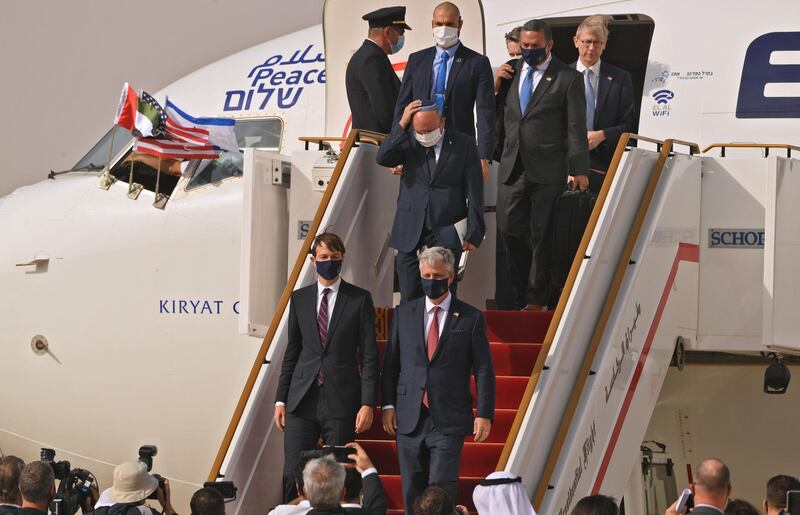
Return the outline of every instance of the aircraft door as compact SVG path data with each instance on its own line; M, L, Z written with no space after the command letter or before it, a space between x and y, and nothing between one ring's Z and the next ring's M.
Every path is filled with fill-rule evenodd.
M286 248L288 237L288 189L291 172L290 157L279 154L246 147L244 152L243 187L243 214L241 268L240 277L239 333L263 339L286 282L287 254L282 250Z
M386 2L371 0L326 0L323 13L323 26L325 43L326 103L326 135L345 135L350 126L350 110L345 89L345 73L350 57L361 45L367 36L368 26L366 21L361 19L364 14L386 6ZM400 78L410 53L433 46L431 23L432 11L441 0L416 0L411 2L406 2L406 22L413 29L405 32L405 42L401 52L388 56ZM485 42L483 9L480 0L465 0L457 2L464 24L459 38L463 44L480 53L485 53Z

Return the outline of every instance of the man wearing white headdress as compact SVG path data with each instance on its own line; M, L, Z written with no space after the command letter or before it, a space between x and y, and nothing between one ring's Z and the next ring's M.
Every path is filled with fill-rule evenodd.
M490 474L474 489L473 500L479 515L536 515L534 510L522 484L520 477L508 472L501 471Z

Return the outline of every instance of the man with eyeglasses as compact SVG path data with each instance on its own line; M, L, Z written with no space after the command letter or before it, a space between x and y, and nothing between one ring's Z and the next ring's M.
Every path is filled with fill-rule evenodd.
M587 108L587 136L590 153L590 167L592 171L589 175L591 191L598 191L612 159L620 137L622 133L633 131L635 122L635 110L631 75L628 72L601 60L608 38L607 16L595 15L587 18L580 24L573 39L580 57L572 66L583 74Z

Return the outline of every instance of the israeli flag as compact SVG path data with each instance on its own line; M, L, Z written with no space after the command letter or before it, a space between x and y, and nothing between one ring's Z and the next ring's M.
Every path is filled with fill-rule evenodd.
M182 110L167 97L165 109L167 117L183 128L207 131L208 135L208 142L221 150L233 152L239 152L239 147L234 130L236 120L229 118L195 117Z

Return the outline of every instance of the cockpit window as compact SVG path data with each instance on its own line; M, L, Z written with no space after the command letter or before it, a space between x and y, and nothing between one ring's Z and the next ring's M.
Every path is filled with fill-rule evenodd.
M264 119L236 120L235 131L240 148L257 148L263 150L279 151L281 142L283 126L282 120L277 118L268 118ZM243 158L241 154L225 152L217 160L205 160L193 165L192 177L186 187L187 191L231 177L240 177L243 173Z
M115 135L114 133L115 129L113 128L106 133L99 141L72 169L76 171L81 170L97 170L101 169L109 163L109 157L114 157L123 147L129 143L133 136L130 131L121 127L117 126ZM112 143L113 138L113 149L110 150Z

